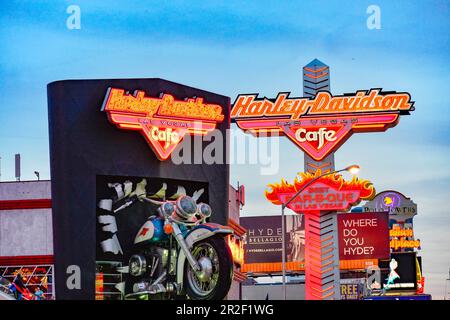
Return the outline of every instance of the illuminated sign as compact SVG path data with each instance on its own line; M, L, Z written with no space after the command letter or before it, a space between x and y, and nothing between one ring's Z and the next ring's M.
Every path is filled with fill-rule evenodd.
M229 235L227 238L227 243L231 251L234 263L235 263L240 266L243 265L244 261L244 252L243 243L240 239L233 236L234 235Z
M221 106L216 104L208 104L203 101L203 98L197 97L184 100L176 100L171 94L163 94L158 98L150 97L146 97L144 91L136 91L132 95L122 89L112 88L108 88L101 110L107 112L109 120L119 128L129 130L136 130L141 132L155 153L159 160L166 160L181 141L186 134L200 135L204 135L216 128L216 125L224 120L224 116Z
M392 237L413 237L413 230L411 229L402 229L402 228L398 226L394 226L394 228L390 230L389 234L391 238Z
M358 91L352 94L346 94L339 96L334 96L325 91L321 91L313 99L302 97L297 98L289 97L289 93L279 93L275 99L259 98L257 94L242 94L237 97L233 105L231 117L243 131L247 131L257 136L262 133L276 133L286 135L304 151L315 160L320 161L332 152L336 150L355 132L380 132L394 126L398 123L400 115L408 114L415 109L408 93L384 92L379 89L372 89L368 91Z
M365 204L363 208L365 212L373 212L388 211L390 215L390 219L394 220L397 222L404 222L413 218L417 213L417 205L409 198L408 198L401 193L393 190L387 190L379 193L370 201Z
M390 256L388 229L389 231L388 216L387 212L380 212L376 213L349 213L339 214L337 218L338 222L339 256L340 260L376 259L386 259Z
M372 200L367 202L363 207L364 212L379 212L381 211L389 213L390 227L390 248L394 251L409 251L403 249L420 249L420 240L414 239L413 224L413 218L417 213L417 204L398 191L389 190L378 193Z
M390 248L394 250L403 249L420 249L421 244L419 239L414 239L414 233L412 228L404 228L398 225L394 225L389 231L390 239Z
M425 277L423 277L421 269L421 257L417 256L416 257L416 269L417 287L416 294L424 294L425 286Z
M400 249L413 249L415 248L420 249L420 240L407 240L399 239L401 240L393 239L390 242L390 247L395 250Z
M325 211L336 210L343 211L358 203L363 199L371 199L375 193L374 187L369 180L361 180L354 176L351 181L346 181L340 174L336 174L326 176L319 178L309 186L292 201L288 205L289 208L298 213L305 213L313 211ZM307 184L321 175L320 170L313 174L300 172L301 179L295 179L293 185L282 179L281 183L269 184L268 186L272 189L265 192L266 198L274 204L280 205L287 202L297 191L301 189Z
M417 287L417 269L418 265L415 251L406 253L391 253L391 256L389 260L379 260L379 266L381 270L381 274L383 281L382 287L384 292L388 290L403 291L416 291Z
M366 211L389 211L390 214L395 215L410 215L411 217L417 214L417 206L411 199L406 197L399 192L395 191L383 191L376 195L373 200L367 203L364 207Z

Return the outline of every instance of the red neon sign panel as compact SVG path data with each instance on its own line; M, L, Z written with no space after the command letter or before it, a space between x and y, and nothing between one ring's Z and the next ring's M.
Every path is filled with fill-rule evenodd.
M108 88L101 110L107 112L109 120L119 128L127 130L136 130L141 132L150 146L160 161L166 160L171 154L186 134L200 135L204 135L216 128L216 125L224 120L224 116L220 105L204 103L203 98L196 97L183 100L176 100L171 94L161 94L160 98L149 97L145 97L145 91L136 91L132 95L122 89L114 88Z
M332 96L329 92L323 91L319 92L315 98L289 98L289 93L280 93L275 99L259 98L254 94L239 95L234 102L231 117L243 131L247 131L257 136L262 133L279 133L286 136L315 160L320 161L332 152L336 150L355 132L375 132L384 131L397 124L400 116L414 110L413 104L408 93L382 92L380 88L367 91L359 91L353 94L347 94L340 96Z
M339 211L344 211L357 204L363 199L371 199L376 194L373 185L367 180L362 180L355 177L349 181L344 180L342 176L338 174L333 175L325 176L318 179L309 186L292 201L289 203L288 207L297 213L303 213L334 210ZM315 174L305 173L300 173L301 179L295 179L293 185L282 179L280 183L271 184L267 185L272 189L265 192L266 198L274 204L280 205L286 202L294 196L297 191L302 189L307 183L315 179L321 175L320 169Z

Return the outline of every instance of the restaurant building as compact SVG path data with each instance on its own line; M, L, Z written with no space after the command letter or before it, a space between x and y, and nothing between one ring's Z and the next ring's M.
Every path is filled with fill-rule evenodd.
M32 293L39 286L44 293L46 299L55 299L54 279L53 234L50 180L43 181L16 181L0 183L0 274L3 285L14 280L16 276L21 275L24 283Z

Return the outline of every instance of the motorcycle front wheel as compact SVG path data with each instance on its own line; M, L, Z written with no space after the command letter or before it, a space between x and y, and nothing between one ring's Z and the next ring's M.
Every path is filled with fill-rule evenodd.
M231 252L223 237L212 237L195 244L192 250L192 254L203 269L199 274L195 272L187 262L185 266L184 281L184 285L187 296L193 300L221 300L226 296L231 286L233 271L233 265Z

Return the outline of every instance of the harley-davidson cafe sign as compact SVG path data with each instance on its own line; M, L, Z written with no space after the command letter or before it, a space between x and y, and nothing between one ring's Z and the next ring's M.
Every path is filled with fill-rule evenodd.
M359 91L355 93L334 96L326 91L321 91L312 99L304 97L297 98L289 97L289 93L279 93L275 99L259 98L257 94L242 94L237 97L233 105L231 117L242 130L247 131L255 135L264 134L279 134L288 136L293 142L316 161L320 161L337 149L355 132L380 132L394 126L398 123L400 115L409 114L414 108L409 93L403 92L384 92L380 89L371 89L367 91Z
M136 130L141 132L160 161L168 159L176 147L181 141L186 134L197 135L204 135L216 128L216 125L224 120L224 115L221 105L206 103L202 97L189 98L184 100L176 100L171 94L161 94L160 97L146 97L144 91L137 90L132 94L122 89L116 88L108 88L101 110L106 112L110 121L115 124L118 128L128 130Z

